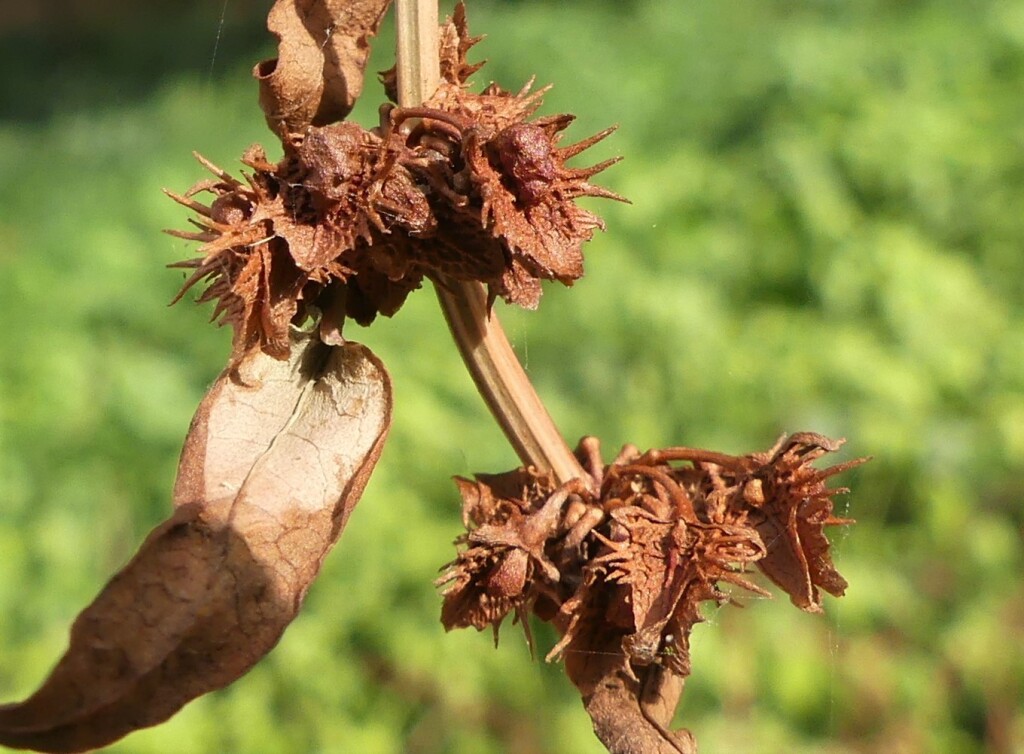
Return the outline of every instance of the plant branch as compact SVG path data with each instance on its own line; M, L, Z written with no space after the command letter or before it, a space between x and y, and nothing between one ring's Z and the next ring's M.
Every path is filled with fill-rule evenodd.
M582 468L560 434L525 373L509 343L496 314L488 308L485 290L479 283L447 281L436 288L438 299L461 355L485 401L520 458L525 465L552 472L557 482L563 483L575 478L586 478Z
M435 282L438 299L453 337L478 390L523 463L553 474L557 482L563 483L575 478L587 477L537 395L509 343L497 315L489 306L483 286L478 283L442 279ZM433 94L439 83L437 0L396 0L398 43L397 63L399 104L404 107L416 107Z

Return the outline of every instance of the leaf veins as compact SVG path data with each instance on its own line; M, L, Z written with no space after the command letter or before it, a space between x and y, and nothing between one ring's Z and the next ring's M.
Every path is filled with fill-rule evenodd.
M306 335L297 335L289 362L255 354L236 373L224 372L200 404L185 443L174 490L175 513L149 535L136 554L73 623L68 650L39 690L21 703L0 707L0 745L54 752L83 751L103 746L134 730L162 722L195 697L231 683L271 650L295 615L327 552L338 538L379 456L391 419L391 383L381 363L364 347L354 343L333 349Z

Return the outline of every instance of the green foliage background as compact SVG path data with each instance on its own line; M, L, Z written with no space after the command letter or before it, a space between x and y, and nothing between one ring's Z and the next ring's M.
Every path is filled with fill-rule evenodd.
M825 617L802 614L780 599L715 610L693 635L693 672L677 720L694 730L705 752L1024 752L1024 253L1024 3L1013 0L511 2L471 1L471 28L490 35L478 53L493 60L481 75L515 89L532 74L556 83L544 112L578 112L575 138L621 123L599 156L626 155L604 182L634 200L632 206L602 206L609 229L589 246L587 277L571 290L548 288L538 313L500 312L538 387L566 436L601 435L609 454L625 441L647 447L686 443L740 453L765 448L783 431L810 430L850 438L844 457L871 454L876 460L842 479L854 490L839 506L859 523L835 533L838 566L852 584L844 600L828 600ZM274 52L255 12L231 7L214 57L220 2L151 18L136 10L113 22L5 31L0 42L0 485L0 699L20 698L36 686L62 651L71 620L166 513L179 447L199 397L226 360L229 334L206 325L207 310L166 306L182 279L163 265L193 253L159 229L183 226L185 214L159 188L184 189L202 175L191 149L229 167L252 141L270 144L247 67ZM461 368L429 290L423 290L394 319L357 333L390 365L396 388L396 421L378 471L298 619L271 656L235 685L191 704L170 722L113 745L111 752L595 753L602 751L560 667L531 660L518 630L507 626L497 651L486 634L441 631L433 579L460 528L453 476L517 465ZM371 84L357 115L372 122L380 90ZM385 37L374 52L376 70L390 65L392 42Z

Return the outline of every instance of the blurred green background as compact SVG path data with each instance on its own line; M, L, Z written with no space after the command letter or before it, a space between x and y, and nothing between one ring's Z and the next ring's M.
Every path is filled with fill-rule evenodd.
M477 77L515 88L531 75L556 83L543 112L578 112L570 137L581 138L613 122L622 129L594 152L627 156L604 180L634 204L601 204L609 229L588 247L588 276L571 290L549 287L538 313L502 312L507 329L556 420L570 439L597 433L609 454L626 441L648 448L682 443L740 453L766 448L783 431L812 430L850 439L842 457L871 454L876 460L839 480L854 490L838 504L858 525L834 531L837 566L852 584L844 600L827 600L825 617L802 614L781 599L713 610L693 634L693 671L676 721L695 730L704 752L1023 752L1024 737L1024 3L1017 0L507 2L470 0L471 29L490 35L477 52L493 62ZM230 333L206 325L209 309L167 305L183 277L163 267L193 251L159 229L184 226L186 213L161 195L161 186L181 191L202 176L191 149L232 170L250 142L270 144L248 69L274 49L261 21L269 4L80 2L3 5L0 14L0 591L0 700L20 699L40 682L65 645L69 623L167 512L178 450L196 403L227 357ZM507 627L496 651L488 634L442 632L433 580L460 529L452 474L505 470L517 463L475 394L443 327L432 293L424 289L395 318L352 333L376 350L394 373L396 422L377 473L300 615L272 655L232 687L197 701L165 725L129 736L110 752L585 754L603 751L559 666L531 660L518 628ZM372 123L381 90L371 83L356 116ZM374 53L374 71L391 64L390 24ZM554 638L541 632L542 656Z

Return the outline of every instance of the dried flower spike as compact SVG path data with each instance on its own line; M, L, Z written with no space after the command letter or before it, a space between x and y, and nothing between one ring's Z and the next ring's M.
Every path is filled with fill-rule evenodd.
M440 59L442 82L434 96L417 108L397 108L391 112L392 138L418 156L407 164L431 188L436 212L442 226L436 239L443 244L455 242L480 259L501 259L500 267L475 279L488 284L492 299L500 296L513 303L534 309L540 299L540 280L557 280L568 285L583 275L582 244L605 225L598 216L575 205L575 200L585 195L625 201L620 195L589 182L592 177L618 161L617 157L587 168L569 168L566 162L611 134L613 127L571 146L559 147L561 133L575 117L561 114L528 121L540 105L545 89L531 93L532 81L515 94L491 84L478 94L468 91L467 78L481 67L467 62L466 54L481 37L469 37L462 3L457 6L454 18L442 25ZM386 87L393 86L393 71L383 74ZM419 119L415 128L401 128L411 118Z
M172 265L192 270L179 295L200 282L207 284L198 301L216 301L213 317L234 327L233 362L258 349L278 359L288 358L288 327L321 316L321 331L338 341L344 316L368 325L378 313L392 316L423 279L483 282L491 295L532 309L539 302L541 279L570 284L584 273L581 247L604 222L574 203L581 195L622 199L589 179L618 160L611 159L589 168L569 168L565 162L608 135L612 128L565 148L557 145L572 116L560 115L529 121L544 91L529 93L529 84L514 95L492 84L478 95L467 91L465 79L479 67L464 60L475 39L468 36L461 4L441 34L441 69L446 78L437 94L421 108L386 108L382 127L369 130L352 123L336 123L283 132L284 159L273 165L260 147L251 147L242 160L253 172L242 182L200 158L216 179L200 182L176 200L197 213L198 232L172 234L202 243L201 257ZM209 207L194 198L205 191L214 195Z
M809 611L820 611L818 588L840 596L846 585L831 563L824 526L852 523L832 516L832 496L846 489L828 489L824 480L867 460L859 459L818 471L811 463L842 445L810 432L782 438L769 452L738 456L680 447L642 453L628 445L610 465L603 466L595 438L584 438L577 453L590 478L559 486L525 469L459 482L468 532L459 541L466 546L437 583L445 588L442 621L446 628L498 626L511 611L528 631L527 612L554 623L562 636L547 658L565 657L568 673L587 699L610 673L635 681L633 688L640 695L651 672L682 678L690 673L689 639L693 626L701 620L700 603L735 601L727 585L767 597L768 592L751 580L749 570L754 564L790 594L795 605ZM600 673L588 658L596 654L619 658L602 660Z

